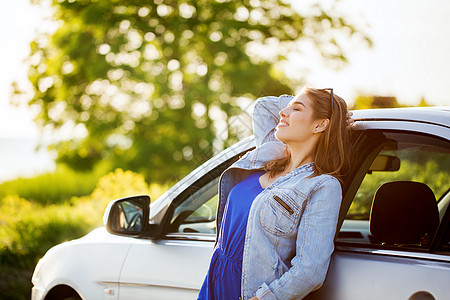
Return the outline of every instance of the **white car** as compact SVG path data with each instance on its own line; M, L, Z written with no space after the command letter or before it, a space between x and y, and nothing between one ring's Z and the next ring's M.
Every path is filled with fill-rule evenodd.
M417 292L439 299L450 299L450 213L448 208L450 201L449 183L450 159L450 108L403 108L354 111L355 123L352 136L355 151L351 170L344 180L343 197L335 243L335 249L325 283L320 289L308 295L306 299L407 299ZM243 154L254 147L254 140L250 137L225 150L199 167L151 204L148 196L137 196L112 201L106 209L104 219L105 227L94 230L83 238L58 245L49 250L37 265L32 278L32 299L195 299L206 274L214 244L216 228L217 187L220 174Z

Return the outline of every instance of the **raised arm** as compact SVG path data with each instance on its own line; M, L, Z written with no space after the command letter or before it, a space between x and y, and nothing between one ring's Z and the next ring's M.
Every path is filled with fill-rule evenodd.
M279 122L280 118L279 112L288 105L293 96L283 95L278 97L270 96L259 98L256 102L254 109L252 118L253 126L253 132L256 141L256 145L259 146L266 142L275 140L274 134L275 128Z
M334 238L341 200L341 188L339 183L335 178L329 177L317 187L317 189L310 198L300 222L296 243L296 255L291 261L292 267L278 279L270 283L264 283L256 292L256 297L261 300L292 299L302 299L313 290L319 288L322 284L324 280L329 266L330 258L334 248Z

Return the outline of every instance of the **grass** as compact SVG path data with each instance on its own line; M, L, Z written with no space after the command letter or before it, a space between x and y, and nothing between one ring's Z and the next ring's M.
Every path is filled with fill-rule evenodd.
M0 198L9 195L16 195L27 200L43 204L49 204L62 203L70 199L75 196L81 196L90 194L94 189L100 177L108 171L108 167L104 165L98 167L94 170L90 172L77 172L64 165L59 165L55 171L51 173L46 173L30 178L20 178L0 184Z

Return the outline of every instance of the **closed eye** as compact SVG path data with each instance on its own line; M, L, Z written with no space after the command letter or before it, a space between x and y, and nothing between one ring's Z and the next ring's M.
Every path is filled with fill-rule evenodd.
M292 109L295 111L301 111L303 109L302 106L296 103L295 102L292 106Z
M303 102L299 101L296 101L289 104L289 106L291 106L293 110L299 111L305 108L305 104Z

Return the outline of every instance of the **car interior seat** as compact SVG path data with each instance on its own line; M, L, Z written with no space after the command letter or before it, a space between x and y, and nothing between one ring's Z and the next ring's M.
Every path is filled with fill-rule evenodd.
M411 244L423 246L427 246L431 241L439 224L439 213L435 197L432 191L426 184L410 181L398 181L386 183L379 187L374 196L370 216L370 230L376 242L387 244L396 245Z

